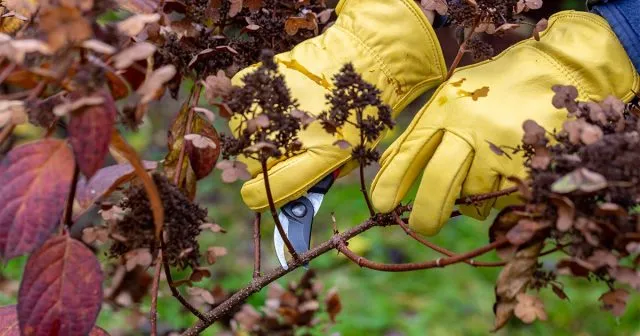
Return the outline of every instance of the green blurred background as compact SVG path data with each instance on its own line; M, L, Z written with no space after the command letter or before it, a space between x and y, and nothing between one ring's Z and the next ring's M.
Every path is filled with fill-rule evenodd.
M332 251L311 262L326 290L336 287L341 297L343 310L334 326L313 334L364 335L488 335L493 325L494 285L499 269L475 268L462 264L445 268L405 273L386 273L362 269ZM549 289L541 292L549 317L548 321L525 325L515 320L496 334L503 335L640 335L640 297L632 295L625 315L618 319L599 309L598 297L607 290L606 285L585 280L563 279L569 300L561 301ZM239 196L240 183L228 185L221 182L219 170L199 183L198 201L209 209L209 218L226 229L228 234L203 233L201 241L203 251L211 245L227 247L228 254L211 267L212 277L196 284L209 289L218 284L228 291L240 288L250 281L252 270L252 213L244 206ZM315 222L313 237L315 243L329 239L332 228L331 214L335 213L338 228L342 231L367 219L367 211L359 190L357 176L353 174L338 181L327 196ZM403 231L396 227L373 229L349 242L353 249L371 259L383 262L405 262L435 259L438 255L408 238ZM151 106L148 120L138 133L127 134L128 141L148 160L162 160L166 150L166 129L171 118L179 109L179 103L168 98ZM453 219L432 241L453 251L465 251L487 243L488 222L480 222L465 218ZM149 304L148 297L141 305L117 310L105 304L97 323L113 335L144 335L148 329L144 322L138 326L135 321L146 321ZM167 288L163 286L159 303L159 317L162 329L187 328L195 321L170 294ZM0 305L16 303L15 294L26 258L18 258L0 266ZM265 214L262 227L263 243L263 270L268 270L278 265L272 247L273 224L270 216ZM424 96L401 115L398 127L384 140L383 149L395 138L411 118L413 112L428 96ZM547 1L547 12L540 15L566 8L583 8L582 1ZM447 31L440 31L445 52L450 59L457 48ZM279 280L282 284L299 279L305 270L299 269ZM266 289L250 298L249 303L259 306L265 302ZM221 332L220 325L213 325L203 335L216 335ZM370 167L366 173L370 182L378 167ZM218 130L226 130L223 121L217 120ZM496 255L489 255L483 260L496 260ZM174 275L178 279L186 277L187 273ZM32 130L22 129L27 138Z

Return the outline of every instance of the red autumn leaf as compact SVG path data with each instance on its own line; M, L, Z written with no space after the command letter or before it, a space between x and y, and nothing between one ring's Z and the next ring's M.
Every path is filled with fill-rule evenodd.
M10 152L0 163L0 258L9 259L32 251L45 241L56 227L59 222L69 190L73 174L74 164L73 154L65 141L54 139L47 139L18 147Z
M16 308L15 304L14 305L6 306L0 307L0 335L5 336L20 336Z
M20 333L16 305L12 305L8 306L0 307L0 336L21 336ZM103 329L97 326L95 326L88 335L91 336L109 336L109 334Z
M104 277L98 260L91 250L79 241L66 235L55 237L49 240L39 249L31 255L26 265L18 296L18 317L21 331L24 336L37 335L58 335L75 336L86 335L93 329L98 314L100 310L103 297L102 284Z
M86 176L90 178L103 166L105 157L108 152L109 144L111 137L111 133L115 123L117 111L112 96L105 91L99 94L104 100L102 104L87 107L73 114L69 123L69 140L71 144L81 172Z
M129 164L119 164L106 167L98 170L94 176L88 180L82 176L78 182L75 199L83 210L89 207L101 198L106 196L115 190L121 185L133 179L136 175L133 166ZM142 163L147 170L154 170L157 166L157 162L153 161L143 161Z

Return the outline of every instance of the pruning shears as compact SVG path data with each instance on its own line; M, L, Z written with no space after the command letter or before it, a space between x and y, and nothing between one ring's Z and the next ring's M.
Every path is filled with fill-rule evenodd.
M314 218L319 210L325 195L333 184L339 173L338 169L324 178L315 185L304 195L288 203L281 208L278 217L286 235L298 254L302 254L310 249L312 227ZM274 230L274 245L277 257L281 265L284 269L288 268L287 261L285 256L286 248L283 239L278 230Z

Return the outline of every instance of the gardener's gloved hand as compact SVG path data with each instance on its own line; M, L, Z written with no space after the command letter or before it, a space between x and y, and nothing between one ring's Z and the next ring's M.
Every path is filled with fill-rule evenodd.
M621 44L605 20L594 14L566 11L553 15L539 42L531 39L516 44L491 60L458 69L449 81L441 85L428 103L418 113L408 128L383 155L380 170L372 185L372 199L374 207L381 212L389 212L399 203L419 175L424 173L409 221L410 226L418 232L428 235L435 235L449 218L457 197L495 191L509 187L508 176L526 176L522 157L515 155L510 159L492 152L488 143L515 147L520 144L523 134L522 123L531 118L550 131L559 128L567 117L566 111L554 108L551 103L554 92L550 89L555 84L572 85L578 88L580 100L601 100L611 94L628 102L639 88L638 75ZM461 207L462 213L478 218L486 217L492 206L500 207L516 200L514 195L493 201L488 201L478 208L471 206Z
M446 75L446 69L438 41L430 23L413 0L341 0L336 9L338 20L322 34L299 44L291 51L280 54L275 57L280 72L284 75L293 97L297 99L302 110L318 116L326 107L326 96L331 79L345 63L351 62L366 81L373 84L380 90L383 102L389 105L395 114L423 92L441 83ZM303 145L303 152L291 158L268 162L270 183L276 204L280 206L300 196L320 180L350 160L351 149L343 150L333 144L337 139L323 130L319 123L312 123L308 128L300 133L299 138ZM241 192L245 203L252 209L258 211L266 210L268 206L260 164L257 160L239 158L247 164L253 179L245 183ZM248 68L237 74L232 80L235 85L242 85L241 78L253 68ZM343 133L347 139L358 134L356 129L344 128ZM232 130L237 129L233 120L230 124ZM348 169L343 169L341 173L346 174Z

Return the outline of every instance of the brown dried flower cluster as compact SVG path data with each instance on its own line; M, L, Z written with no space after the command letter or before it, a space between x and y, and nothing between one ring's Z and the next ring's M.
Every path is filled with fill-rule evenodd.
M505 236L512 245L501 250L508 261L497 283L496 327L502 326L514 312L524 322L530 314L546 314L538 298L527 298L529 307L519 309L524 303L518 302L527 290L550 288L562 299L567 299L558 275L567 275L605 282L610 289L600 297L603 308L618 316L623 313L629 289L640 290L640 216L640 171L636 168L640 157L640 108L636 105L627 105L612 96L601 102L578 102L578 90L572 86L555 86L554 107L567 109L569 118L561 129L552 134L531 120L525 122L523 144L516 152L523 151L530 174L528 181L518 181L525 205L505 209L498 217L491 230L493 238ZM559 251L567 256L550 269L538 261L546 253L541 250L544 245L554 246L549 251Z

